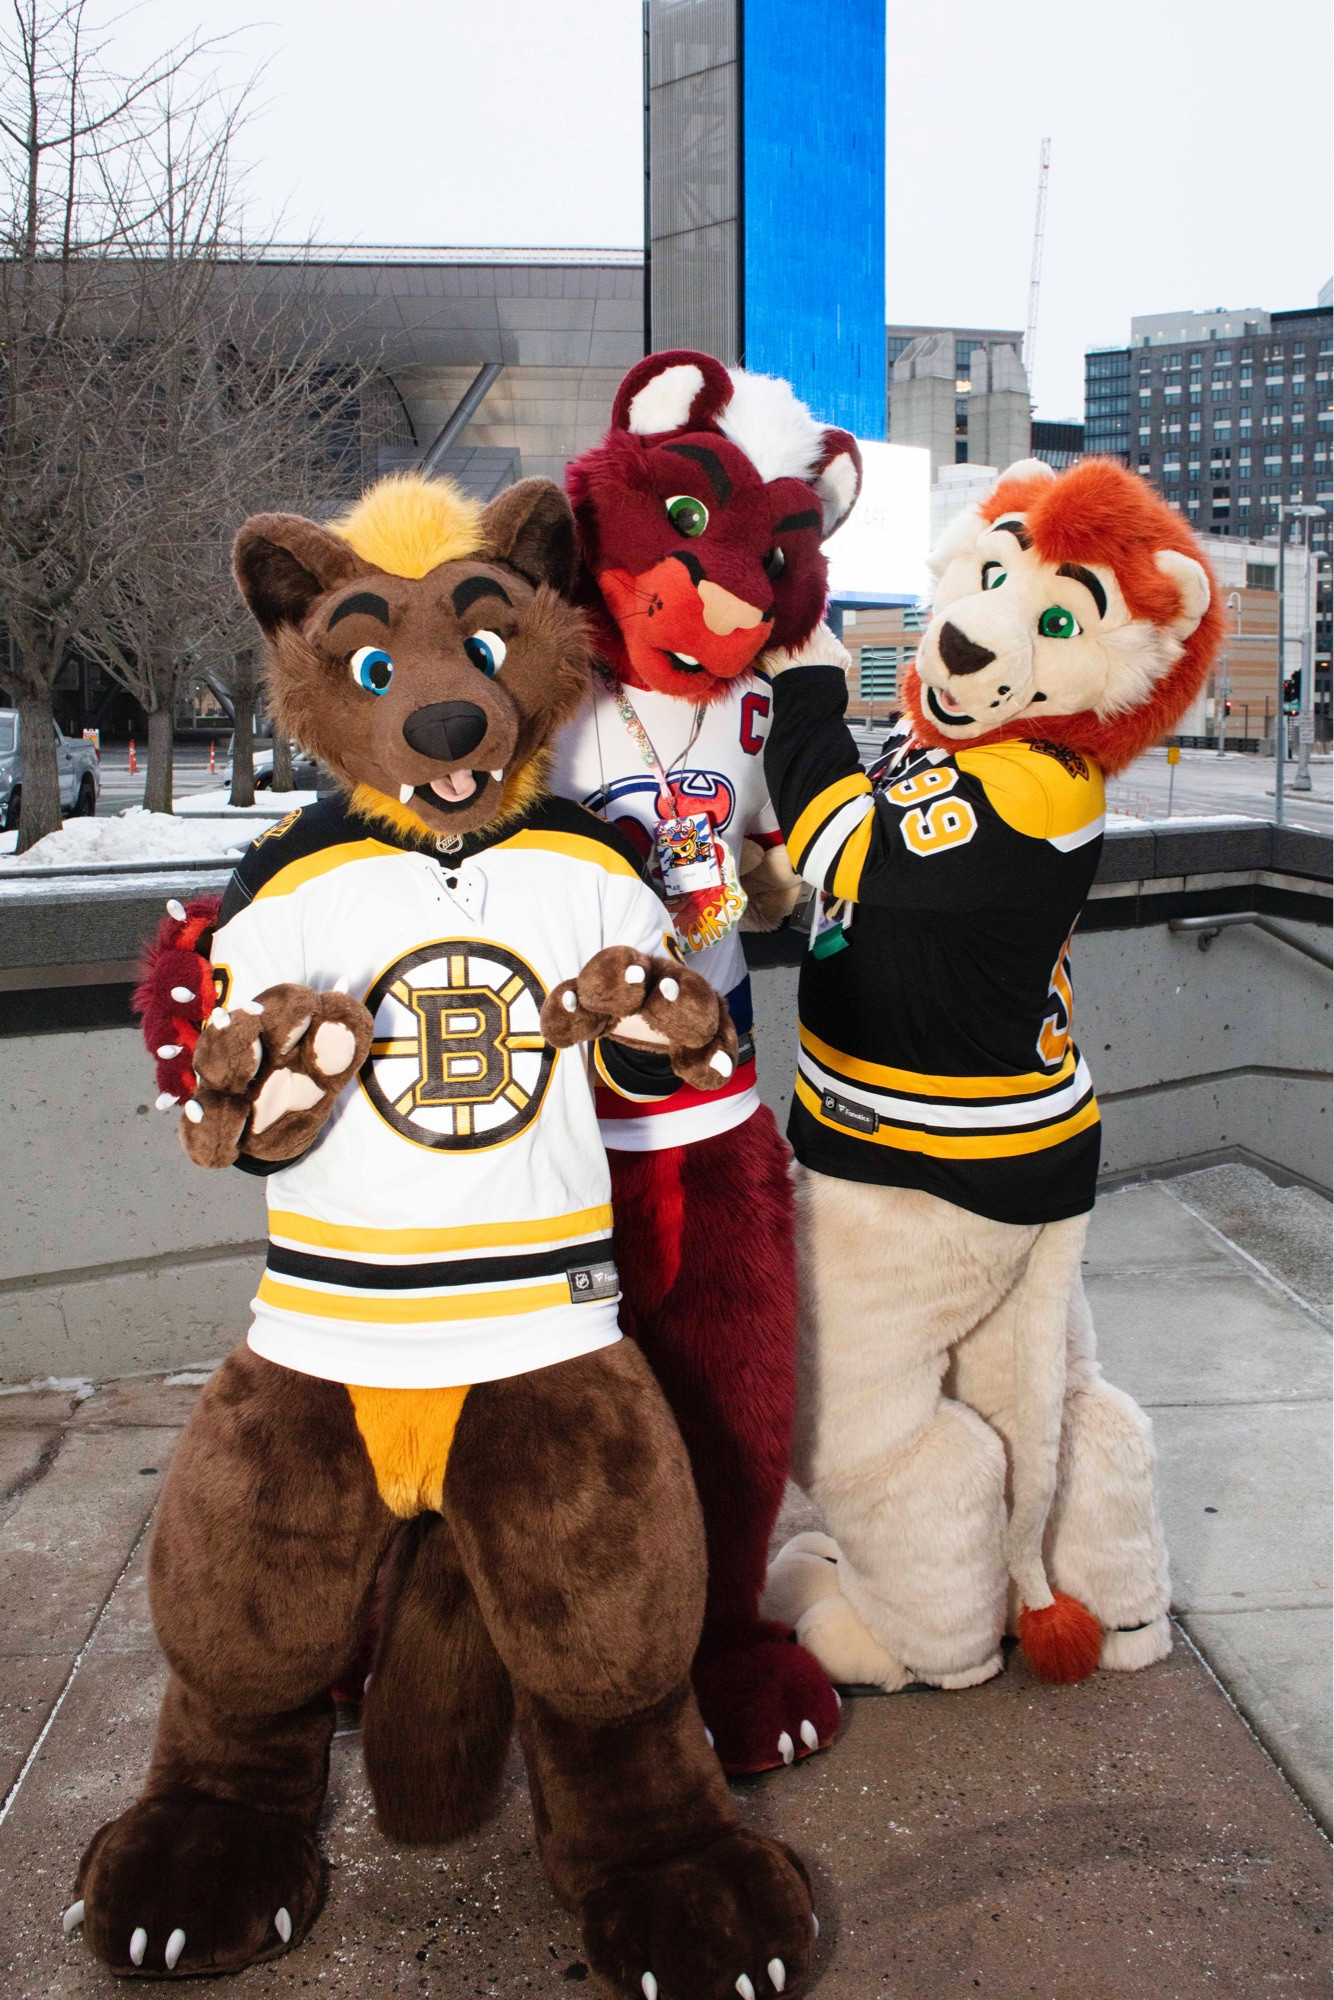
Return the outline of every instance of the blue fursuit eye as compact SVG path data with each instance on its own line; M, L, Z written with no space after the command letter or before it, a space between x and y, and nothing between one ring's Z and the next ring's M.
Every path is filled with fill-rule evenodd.
M493 631L483 630L469 637L464 644L465 653L473 665L489 677L493 677L505 661L507 649L504 640Z
M394 669L391 657L381 649L373 647L361 647L353 654L349 662L349 669L354 682L366 691L376 695L384 694L393 679Z

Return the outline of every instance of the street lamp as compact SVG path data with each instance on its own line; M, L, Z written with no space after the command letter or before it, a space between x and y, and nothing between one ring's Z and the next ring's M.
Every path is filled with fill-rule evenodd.
M1286 655L1285 608L1285 555L1287 543L1284 516L1298 518L1303 522L1302 544L1309 561L1309 523L1312 518L1324 518L1325 510L1322 506L1310 503L1294 502L1278 506L1279 561L1278 570L1278 711L1276 723L1275 821L1282 825L1284 816L1284 792L1287 736L1284 697ZM1302 711L1299 726L1299 753L1309 737L1307 722L1307 685L1310 675L1305 666L1305 644L1303 654ZM1300 765L1294 789L1310 790L1309 760L1305 769ZM1309 623L1309 604L1305 619Z
M1229 654L1225 647L1220 659L1220 672L1216 704L1217 708L1218 738L1217 756L1221 761L1226 755L1226 723L1229 693ZM1236 638L1241 639L1242 598L1239 590L1232 590L1225 601L1225 611L1235 611L1236 625Z

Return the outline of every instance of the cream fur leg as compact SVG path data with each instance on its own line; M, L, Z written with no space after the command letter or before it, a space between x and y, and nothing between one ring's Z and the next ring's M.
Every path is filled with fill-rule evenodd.
M1168 1561L1156 1504L1155 1457L1150 1421L1130 1397L1104 1381L1096 1359L1093 1325L1081 1283L1071 1299L1069 1333L1070 1391L1065 1412L1057 1495L1049 1526L1048 1563L1052 1583L1076 1596L1093 1611L1105 1628L1101 1665L1106 1668L1133 1670L1165 1657L1171 1648Z
M848 1685L871 1685L894 1693L910 1683L913 1675L878 1643L840 1592L838 1546L829 1536L807 1531L790 1540L771 1563L760 1615L794 1626L798 1641L813 1653L833 1681Z
M794 1473L821 1505L838 1545L840 1591L880 1647L922 1680L966 1683L997 1670L1005 1604L1005 1463L999 1438L977 1414L941 1397L940 1384L951 1346L990 1312L1009 1288L1037 1233L967 1216L968 1230L960 1231L960 1211L933 1197L909 1191L838 1181L800 1170L798 1192L803 1258L802 1379Z

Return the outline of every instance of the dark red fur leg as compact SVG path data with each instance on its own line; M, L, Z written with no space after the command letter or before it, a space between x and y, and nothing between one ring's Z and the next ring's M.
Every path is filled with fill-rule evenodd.
M625 1300L623 1318L656 1372L685 1439L703 1511L710 1560L706 1622L694 1670L696 1694L725 1770L751 1773L800 1759L831 1741L838 1727L838 1698L820 1666L785 1630L758 1618L771 1534L785 1490L795 1401L796 1283L787 1149L767 1108L733 1131L673 1152L640 1155L611 1152L617 1257Z

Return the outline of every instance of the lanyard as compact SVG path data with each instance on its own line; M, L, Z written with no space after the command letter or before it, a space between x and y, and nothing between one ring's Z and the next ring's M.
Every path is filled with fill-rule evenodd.
M652 742L622 683L609 673L603 673L602 678L630 737L638 749L645 766L654 773L659 785L658 810L662 819L674 818L682 809L672 785L671 778ZM697 705L689 740L673 761L673 766L682 763L692 750L701 730L704 713L704 705Z

